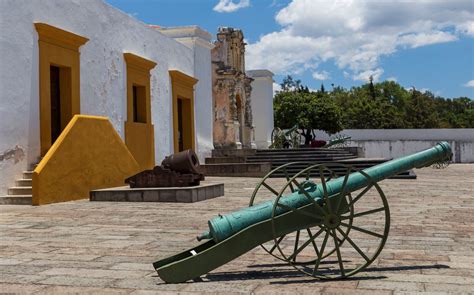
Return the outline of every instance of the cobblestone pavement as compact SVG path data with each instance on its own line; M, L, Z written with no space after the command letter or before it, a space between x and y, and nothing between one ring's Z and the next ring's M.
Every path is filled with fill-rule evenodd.
M159 203L121 203L80 201L35 207L25 206L0 206L0 293L53 293L60 294L70 292L107 294L205 293L309 293L392 294L424 292L435 293L473 293L474 286L474 165L452 165L444 170L425 169L417 170L418 180L387 180L380 183L389 201L392 219L389 239L378 259L366 270L347 280L335 281L318 281L304 276L290 267L282 264L258 248L215 270L198 282L178 284L164 284L153 270L152 262L196 245L195 236L207 228L207 220L215 216L247 205L251 192L258 179L253 178L209 178L207 182L225 182L225 196L193 204Z

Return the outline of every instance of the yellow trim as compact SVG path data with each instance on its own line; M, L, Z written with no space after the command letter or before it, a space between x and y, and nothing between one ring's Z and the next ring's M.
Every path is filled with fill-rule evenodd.
M124 179L139 172L139 166L108 119L103 117L80 115L75 115L35 169L33 173L33 205L39 205L88 198L90 190L124 185Z
M151 121L151 99L150 70L156 66L156 63L131 53L124 53L124 58L126 62L127 74L127 120L125 123L125 143L139 164L142 170L150 169L155 166L154 139L154 127ZM140 86L144 88L145 101L143 107L137 110L141 118L145 118L144 122L134 122L133 117L133 86Z
M45 155L51 146L51 113L50 66L58 66L60 70L61 114L61 128L64 128L73 116L80 113L80 59L79 47L87 42L87 38L75 34L43 23L35 23L35 27L38 33L39 57L39 65L40 131L41 155Z
M174 153L179 152L178 118L178 99L182 99L185 103L182 116L184 124L190 126L190 132L183 135L183 143L184 149L190 148L195 150L195 137L194 114L194 86L199 80L176 70L170 70L169 73L171 78L172 88L173 125L173 135Z
M47 42L51 44L75 51L77 51L79 47L86 43L89 39L81 36L58 28L45 23L34 23L35 27L38 33L40 40Z

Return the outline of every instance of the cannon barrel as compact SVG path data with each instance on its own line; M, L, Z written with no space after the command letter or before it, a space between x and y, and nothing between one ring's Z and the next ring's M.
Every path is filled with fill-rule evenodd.
M273 201L267 201L262 203L236 211L226 215L221 215L208 221L209 231L202 234L198 239L212 239L217 243L224 240L251 225L271 218L273 207ZM377 182L411 169L429 166L437 162L450 158L452 154L450 145L446 142L442 142L429 149L410 155L383 163L363 170L374 182ZM370 184L365 176L361 172L356 172L349 175L345 189L348 192L356 191ZM298 208L311 202L298 190L293 193L281 199L281 203L291 208ZM326 183L328 196L330 197L339 194L343 186L344 178L337 178ZM306 192L317 201L321 201L324 194L323 189L320 185ZM279 206L277 214L281 214L289 211ZM308 225L302 224L302 228Z
M284 135L285 133L285 136L288 136L295 131L299 129L299 127L297 123L296 125L295 125L291 128L286 131L285 131Z
M342 136L342 137L329 140L329 142L323 147L327 148L338 144L343 143L346 141L351 139L351 137L347 136Z

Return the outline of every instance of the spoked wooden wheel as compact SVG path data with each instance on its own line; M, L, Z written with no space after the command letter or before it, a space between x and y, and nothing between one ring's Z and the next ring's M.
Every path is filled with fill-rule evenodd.
M292 177L280 191L273 205L272 218L272 226L275 246L282 258L296 269L304 274L322 279L334 279L347 277L353 275L362 270L372 263L380 253L387 239L390 225L390 217L388 203L383 192L377 183L365 172L348 167L344 176L328 185L323 179L319 185L312 182L302 182L301 179L309 170L317 168L321 171L329 170L328 166L315 165L307 168ZM297 240L292 246L283 244L276 225L275 216L289 211L309 217L314 221L315 226L297 231ZM288 206L285 200L286 188L293 185L308 205L296 209ZM364 179L365 186L352 192L353 198L348 193L349 176L351 172L356 172L356 177ZM322 199L315 199L310 195L318 190L322 196ZM297 256L309 263L294 263ZM306 236L301 236L302 231L307 231ZM334 188L339 186L340 190L334 192Z
M316 173L316 178L320 183L324 183L332 179L338 178L338 174L335 169L330 169L325 166L317 165L311 165L310 163L292 162L283 165L273 170L264 177L257 185L251 197L249 206L266 201L272 201L281 194L288 195L299 189L294 183L307 183ZM281 236L275 241L270 241L260 245L266 252L278 259L286 261L285 257L281 255L277 249L277 245L293 245L296 250L299 242L305 238L309 239L314 231L320 230L323 226L318 226L315 228L308 228L300 230ZM309 258L296 255L292 257L293 264L306 264L314 262L315 258L311 257ZM291 180L294 175L288 170L295 167L301 168L302 165L307 167L302 170L306 173L299 172L297 178L293 183ZM328 249L322 257L323 259L335 252L337 248ZM274 176L284 176L288 182L283 184L275 179ZM347 169L345 166L333 164L331 168ZM348 201L352 200L350 192L346 197ZM342 237L338 240L342 244L346 238ZM349 234L350 228L346 228L345 235ZM348 206L349 210L353 213L353 206ZM346 222L352 225L352 217Z

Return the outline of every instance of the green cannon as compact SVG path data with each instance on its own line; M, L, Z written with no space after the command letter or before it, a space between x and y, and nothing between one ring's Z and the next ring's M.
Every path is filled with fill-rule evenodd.
M339 135L341 136L337 136L329 140L329 142L324 146L323 147L325 148L336 147L340 148L345 146L347 143L347 141L351 140L351 137L343 135Z
M274 128L271 135L271 143L270 148L276 149L287 148L299 148L301 140L301 135L298 131L299 128L298 123L291 128L285 131L284 131L278 127Z
M238 257L259 245L267 252L275 257L288 263L304 274L322 279L335 279L348 277L362 270L372 263L380 253L387 239L390 225L390 214L387 200L378 182L409 169L426 167L450 159L452 154L450 145L444 141L429 149L362 170L347 166L344 175L336 173L341 168L334 165L310 165L295 175L286 177L286 182L278 188L270 174L279 169L285 171L288 163L269 173L257 186L252 196L249 207L224 215L220 215L208 221L209 230L199 236L197 240L208 240L196 247L167 258L157 261L153 265L161 279L169 283L177 283L197 278ZM309 179L314 171L319 171L320 179ZM262 196L261 203L255 201Z

